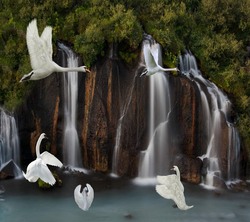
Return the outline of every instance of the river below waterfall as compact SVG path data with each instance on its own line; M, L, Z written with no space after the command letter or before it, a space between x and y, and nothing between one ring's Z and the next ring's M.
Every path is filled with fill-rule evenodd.
M161 198L155 191L154 186L142 186L134 185L130 180L122 180L118 178L111 178L95 176L87 176L67 174L62 174L63 186L54 188L46 191L40 190L36 184L30 183L23 179L9 180L4 180L0 181L0 186L5 188L5 193L0 195L0 222L50 222L54 221L67 222L76 222L80 221L97 222L105 222L134 221L142 222L181 221L213 222L220 221L240 221L245 222L250 221L250 193L244 192L238 193L226 191L222 192L217 192L206 190L200 186L196 185L184 184L185 190L186 201L188 205L194 205L194 208L187 211L182 211L173 207L173 201ZM84 184L89 182L93 187L95 191L95 197L91 208L86 212L80 210L74 201L73 194L74 188L79 184Z

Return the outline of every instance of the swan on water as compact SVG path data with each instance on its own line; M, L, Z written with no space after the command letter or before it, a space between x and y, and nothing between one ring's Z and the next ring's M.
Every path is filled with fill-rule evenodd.
M62 167L63 165L60 160L58 160L55 156L50 153L46 151L44 151L41 155L40 152L40 147L41 141L45 138L47 138L45 133L42 133L38 139L37 143L36 144L36 154L37 158L28 165L26 173L26 175L23 171L23 176L30 182L36 182L39 178L45 182L51 185L54 185L56 181L53 175L46 164L59 167Z
M84 66L68 68L62 67L55 63L52 59L52 52L53 54L52 45L52 27L46 26L42 33L40 37L38 33L37 22L34 18L29 24L27 28L26 39L28 50L30 57L31 66L33 70L29 73L23 76L20 81L21 82L28 80L37 80L42 79L48 76L54 72L66 72L70 71L83 72L91 72Z
M157 176L157 180L160 185L156 185L156 192L163 197L167 199L172 199L180 210L187 210L193 207L194 206L188 206L185 201L184 190L184 188L181 182L180 177L180 172L178 167L176 166L174 166L172 170L176 171L176 176L175 174L166 176Z
M179 69L177 68L163 68L163 67L159 65L159 44L154 42L152 43L149 41L145 41L143 47L143 51L145 62L146 67L140 76L140 77L145 76L143 75L149 76L161 71L179 71Z
M77 186L74 191L74 197L76 204L77 202L78 207L84 211L90 210L89 209L93 201L94 197L94 191L91 185L87 184L86 184L81 193L81 187L83 186L79 185Z

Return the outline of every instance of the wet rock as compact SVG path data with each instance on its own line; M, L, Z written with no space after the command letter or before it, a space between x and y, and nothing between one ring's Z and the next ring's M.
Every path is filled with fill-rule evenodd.
M201 176L202 175L204 178L207 174L207 170L209 166L209 159L208 158L204 158L202 162Z
M191 182L192 183L197 184L201 183L201 175L202 161L198 158L193 158L186 155L179 155L175 158L174 163L175 166L176 164L179 168L181 174L181 178L185 181Z
M233 191L240 192L249 192L250 190L250 183L247 183L247 181L237 180L238 181L234 181L227 183L227 188Z
M221 178L215 175L214 174L213 181L213 186L217 188L223 189L227 189L227 187L225 181Z
M2 165L2 166L0 170L0 179L10 179L14 178L19 175L21 174L21 170L14 161L14 160L11 159L11 160Z

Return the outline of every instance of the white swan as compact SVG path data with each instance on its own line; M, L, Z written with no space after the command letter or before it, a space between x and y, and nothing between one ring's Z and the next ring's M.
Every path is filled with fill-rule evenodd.
M28 80L37 80L42 79L48 76L54 72L66 72L70 71L85 72L90 72L85 66L69 68L65 68L58 65L52 60L52 27L46 26L40 37L38 33L37 23L36 18L29 23L27 28L26 39L28 50L30 56L31 66L33 70L29 73L23 76L20 81L21 82Z
M90 207L93 201L94 197L94 191L90 184L86 184L86 187L84 187L81 193L81 185L79 185L75 188L74 193L74 197L76 204L77 202L78 207L84 211L87 211Z
M159 65L159 51L160 47L159 44L154 41L148 42L150 41L146 40L143 45L143 51L146 67L145 69L140 76L141 77L145 75L149 76L161 71L179 71L179 69L177 68L163 68L163 67Z
M156 185L156 192L163 197L167 199L171 199L176 203L177 207L181 210L187 210L193 207L194 206L188 206L185 201L184 190L184 188L180 180L180 172L177 166L174 166L172 170L174 170L176 171L176 175L161 176L157 176L157 180L160 184L161 185Z
M41 154L40 153L40 145L42 140L46 137L45 133L42 133L39 138L36 144L36 154L37 158L28 165L26 173L26 175L23 171L23 176L30 182L36 182L39 178L45 182L51 185L55 184L56 181L53 175L49 169L46 164L59 167L62 167L63 164L56 157L50 153L46 151Z

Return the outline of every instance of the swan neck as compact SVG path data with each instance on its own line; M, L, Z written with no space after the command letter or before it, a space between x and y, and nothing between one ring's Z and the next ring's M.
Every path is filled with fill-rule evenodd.
M36 156L39 157L40 155L40 148L41 142L43 138L41 137L40 136L36 144Z
M179 180L180 180L180 173L179 169L176 169L176 174Z
M74 71L78 72L82 71L80 72L84 72L84 71L83 67L65 67L57 66L56 69L57 72L68 72L73 71L74 73Z
M177 68L162 68L160 65L160 69L164 71L177 71Z

